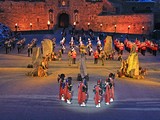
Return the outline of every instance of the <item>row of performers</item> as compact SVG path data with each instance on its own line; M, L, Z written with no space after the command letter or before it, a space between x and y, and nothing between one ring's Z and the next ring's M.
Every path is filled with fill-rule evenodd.
M114 50L111 54L106 54L103 49L102 51L101 49L100 53L100 55L97 49L93 54L94 62L94 64L98 64L99 59L101 62L102 60L102 65L104 65L104 61L107 60L113 60L114 58L114 54L115 54ZM61 51L60 49L57 53L55 52L50 53L46 55L47 60L50 61L54 61L58 60L61 61L63 56ZM68 53L68 62L70 67L72 63L73 64L76 64L77 59L77 55L78 55L76 51L77 50L69 50ZM86 50L84 50L84 53L87 54Z
M81 37L79 37L78 44L77 46L75 43L75 41L73 37L71 37L71 39L69 43L70 47L70 48L72 51L76 48L80 48L81 46L85 46L85 45ZM92 41L89 37L87 43L86 41L86 46L88 50L89 55L90 57L92 53L93 55ZM60 42L60 44L62 51L62 53L63 55L63 51L65 50L65 44L66 40L64 36ZM101 41L98 36L97 39L97 49L100 54L101 49L102 51L102 46Z
M137 48L136 49L137 52L141 52L141 53L144 57L145 55L146 50L151 53L155 56L156 56L158 49L158 44L155 43L151 41L146 39L145 42L142 42L136 38L137 39L133 42L127 39L125 39L124 43L121 42L117 39L114 40L115 50L118 51L122 56L124 48L125 48L129 53L130 51L131 50L133 45L136 44Z
M19 54L23 47L23 50L25 48L25 44L26 40L25 38L19 40L14 37L10 39L5 41L4 46L6 50L6 54L8 54L9 50L8 52L8 48L11 52L12 47L14 49L16 46L17 43L17 49ZM31 53L32 55L32 48L35 47L36 47L36 45L37 39L35 38L28 44L27 48L28 46L28 56L29 58Z
M107 105L109 105L112 101L113 103L114 97L114 81L115 75L112 73L110 73L108 78L106 80L104 84L103 84L101 80L98 80L96 85L94 86L93 90L94 94L94 98L95 106L97 107L101 107L101 103L103 99L103 97L104 96L106 106ZM59 91L59 99L66 102L66 103L71 104L73 94L72 87L72 77L67 77L69 78L65 79L65 74L60 74L62 75L58 75L58 81L60 86ZM79 82L78 89L78 104L81 106L86 106L87 101L89 96L88 91L88 81L85 79L83 79L83 80ZM104 95L103 95L103 91L104 91Z
M81 37L79 37L79 44L80 45L76 46L73 38L72 36L71 39L69 43L70 47L70 51L73 52L71 51L75 51L75 48L79 48L79 52L81 48L87 49L86 52L86 54L87 52L89 56L93 55L95 59L96 58L97 60L98 56L102 56L100 55L102 54L104 50L103 49L101 40L100 40L98 36L97 38L97 42L96 40L97 44L97 49L95 50L93 50L92 43L91 39L89 37L88 39L86 47ZM114 50L109 53L105 53L106 59L114 59L115 52ZM60 46L63 46L61 47L62 55L65 49L65 38L63 38L60 42Z
M20 52L20 51L23 47L24 49L25 43L25 38L18 40L18 39L14 37L12 38L11 38L5 41L4 45L6 52L7 55L9 52L10 51L16 47L16 43L17 45L17 49L19 54Z

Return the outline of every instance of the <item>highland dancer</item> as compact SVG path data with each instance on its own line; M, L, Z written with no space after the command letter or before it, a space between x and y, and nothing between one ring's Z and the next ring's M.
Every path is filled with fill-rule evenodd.
M101 107L101 104L100 106L102 99L102 91L101 84L101 80L98 80L97 83L97 85L95 85L93 91L95 94L94 99L96 107Z

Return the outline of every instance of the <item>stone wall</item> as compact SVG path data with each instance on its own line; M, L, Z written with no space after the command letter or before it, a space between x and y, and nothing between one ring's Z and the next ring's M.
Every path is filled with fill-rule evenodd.
M154 17L153 19L153 14L134 14L132 15L117 15L103 16L99 16L97 17L97 21L98 21L96 26L100 28L100 24L98 23L102 23L103 25L101 29L102 29L102 31L112 32L123 33L140 34L144 33L149 34L152 30L153 32L153 28L154 24L153 21ZM141 28L144 27L144 30ZM128 30L129 25L130 27ZM116 24L116 29L115 27Z
M91 3L85 2L85 0L79 0L78 2L74 0L70 0L70 4L69 7L58 7L58 0L49 0L45 2L15 2L11 1L1 2L0 5L0 9L4 11L0 13L0 22L7 25L8 26L14 31L15 29L15 25L17 22L18 26L18 30L47 30L48 28L47 23L49 19L49 10L53 8L53 23L50 24L50 29L52 29L58 22L58 18L61 13L66 13L68 14L70 19L69 18L70 25L73 25L74 21L75 21L74 10L78 10L78 21L76 25L76 29L80 29L84 28L85 30L89 29L93 29L95 31L115 32L120 33L132 33L141 34L142 32L147 33L148 33L153 30L154 22L153 24L154 19L152 14L148 14L126 15L116 15L100 16L98 15L102 12L102 8L103 4L107 4L107 6L111 6L108 8L112 9L112 4L100 2L95 4ZM144 31L142 31L142 26L144 26ZM32 28L30 27L30 23L32 23ZM87 23L90 23L90 26L88 27ZM116 32L114 26L116 23ZM130 24L130 28L128 32L128 27ZM102 24L102 27L100 27L100 24Z

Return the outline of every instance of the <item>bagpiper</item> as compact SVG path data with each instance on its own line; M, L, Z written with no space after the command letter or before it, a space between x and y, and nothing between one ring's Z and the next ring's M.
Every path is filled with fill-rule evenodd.
M114 89L115 85L114 81L115 77L115 74L111 73L110 72L108 80L110 87L110 102L114 102L113 101L115 97L114 94Z
M86 82L85 84L86 80L84 79L81 81L80 82L78 88L78 104L81 106L86 106L87 96L88 96L87 93L88 88Z
M64 95L65 81L65 74L60 74L60 76L59 74L57 79L59 84L59 100L60 98L63 102L65 100Z
M110 104L110 86L111 88L110 84L111 85L109 81L108 80L107 78L104 85L104 89L105 95L104 96L105 100L105 104L108 105Z
M103 91L102 93L101 82L101 80L98 80L97 83L97 85L95 85L93 91L95 94L94 99L96 107L101 107L102 95Z
M72 96L72 77L68 77L66 80L64 90L64 96L65 102L68 102L66 103L71 104Z

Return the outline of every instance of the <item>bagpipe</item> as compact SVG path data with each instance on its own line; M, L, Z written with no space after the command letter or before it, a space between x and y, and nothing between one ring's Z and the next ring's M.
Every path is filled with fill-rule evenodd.
M115 79L115 74L114 73L110 73L109 76L110 77L113 79Z
M103 91L104 87L103 89L100 85L99 87L100 87L99 93L102 97L103 93ZM95 95L97 91L95 89L96 85L93 90L93 91Z
M22 39L17 42L17 46L20 46L18 47L23 46L25 45L25 40L27 39L24 38Z
M25 44L26 39L24 37L23 39L18 41L17 44L18 54L23 47L24 50Z
M107 81L110 89L115 86L115 84L112 78L109 77L106 81ZM106 85L105 84L105 86L106 86Z
M87 87L84 85L82 88L82 92L88 93L87 92Z
M68 77L66 80L66 81L68 84L68 89L71 93L72 89L72 77Z
M64 89L67 84L67 88L70 92L72 89L72 77L67 77L69 78L65 79L65 74L61 73L63 74L58 74L58 78L57 79L58 83L60 83L60 86Z

